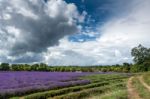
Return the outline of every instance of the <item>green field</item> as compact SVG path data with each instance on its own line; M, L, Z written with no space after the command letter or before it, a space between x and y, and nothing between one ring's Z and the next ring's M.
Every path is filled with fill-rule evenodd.
M74 86L65 88L63 88L52 90L41 92L31 94L20 97L14 97L10 99L138 99L136 95L138 95L139 99L150 99L150 93L149 91L143 84L140 80L141 78L145 84L149 85L150 83L150 77L149 79L150 73L141 73L139 74L135 74L131 75L125 74L98 74L81 77L80 79L84 79L91 80L91 82L90 84ZM130 93L128 86L132 88L131 89L132 91ZM132 78L131 82L130 81L129 83L129 78ZM131 85L131 86L127 84L130 83L131 83ZM132 92L133 91L135 92Z

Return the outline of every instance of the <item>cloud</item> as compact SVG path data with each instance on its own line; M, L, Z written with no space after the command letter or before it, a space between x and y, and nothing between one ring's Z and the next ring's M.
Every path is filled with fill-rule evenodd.
M83 16L79 14L75 5L71 3L69 4L62 0L50 0L45 3L44 1L40 0L11 0L3 0L5 1L0 1L1 5L0 6L0 10L2 11L0 17L0 30L1 30L0 34L4 36L0 38L1 42L5 42L6 45L12 45L9 48L12 55L23 54L27 52L31 52L38 53L45 51L46 51L47 47L51 46L56 45L58 44L58 40L66 35L74 34L78 31L77 22L82 20L83 23L84 16ZM82 14L85 15L85 12Z
M45 57L45 62L46 62L53 65L57 64L62 65L60 64L71 65L95 65L99 64L104 65L111 64L109 65L116 64L120 64L124 62L132 62L132 58L130 53L132 48L138 45L138 44L142 44L147 47L150 47L150 39L149 41L150 33L150 12L149 14L150 6L150 1L148 0L132 0L132 1L131 5L126 8L126 9L128 13L122 15L123 11L117 13L121 13L121 15L119 15L110 19L101 26L98 26L97 29L98 29L97 33L101 33L101 36L97 37L98 38L94 41L80 42L70 42L65 38L61 40L60 41L60 46L50 47L48 53Z
M85 11L81 14L79 13L75 4L71 3L67 3L63 0L49 0L46 2L43 0L0 0L0 12L1 10L0 17L0 52L2 52L7 51L6 56L5 54L3 58L0 58L1 61L5 61L11 59L18 62L17 60L22 60L23 63L23 59L27 62L26 60L34 60L33 63L36 59L30 59L32 58L25 54L30 53L32 53L34 57L36 57L42 57L38 55L47 50L47 48L51 46L58 45L58 41L66 35L70 35L75 33L79 31L77 24L84 21L84 17L85 17L87 13ZM41 59L37 58L37 60Z
M108 9L113 13L111 17L102 25L96 25L96 31L88 30L90 31L79 31L91 36L96 36L96 40L89 40L85 42L72 42L68 39L68 35L76 33L82 26L77 26L78 21L82 23L87 13L85 11L80 15L77 10L76 6L73 4L68 4L64 1L60 0L50 0L46 3L39 0L28 0L24 1L16 0L6 0L4 1L0 1L0 9L2 12L0 15L0 60L3 61L22 63L44 62L50 65L104 65L120 64L124 62L132 62L132 58L130 54L131 49L139 44L142 44L147 47L150 47L150 39L149 41L150 33L150 12L149 14L150 6L150 0L129 0L131 4L120 3L120 7L117 3L117 8L113 9ZM115 10L121 8L124 6L124 8L120 10ZM66 9L65 11L62 9Z
M44 54L45 62L51 65L83 65L81 66L88 65L97 65L99 64L104 65L108 65L125 62L131 62L131 58L129 52L128 54L128 50L130 53L130 50L128 48L113 45L109 43L102 41L98 39L95 41L81 42L83 43L75 42L70 42L66 39L68 38L63 38L65 39L60 40L60 42L59 46L51 47L47 50L49 51ZM124 50L119 50L122 49L124 48Z
M149 12L150 6L149 7L150 1L148 0L134 0L133 4L131 9L127 9L129 10L129 12L126 16L122 16L118 18L114 18L107 22L104 26L100 28L100 31L102 31L102 36L100 40L102 40L106 42L117 42L124 45L124 43L127 47L131 46L132 47L140 43L150 47L149 43L150 29L147 27L150 27L150 18L149 20L150 14L147 12Z

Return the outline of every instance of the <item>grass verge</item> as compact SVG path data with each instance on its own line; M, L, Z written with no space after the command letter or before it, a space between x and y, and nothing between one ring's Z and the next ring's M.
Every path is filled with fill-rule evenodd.
M133 85L139 94L141 98L142 97L144 99L150 99L150 94L148 90L142 85L137 77L136 76L133 80Z

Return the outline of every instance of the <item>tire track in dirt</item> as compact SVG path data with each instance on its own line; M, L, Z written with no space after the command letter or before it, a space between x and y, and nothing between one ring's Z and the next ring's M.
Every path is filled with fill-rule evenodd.
M142 99L139 95L137 91L133 86L132 81L134 77L130 77L127 83L127 87L128 95L128 99Z

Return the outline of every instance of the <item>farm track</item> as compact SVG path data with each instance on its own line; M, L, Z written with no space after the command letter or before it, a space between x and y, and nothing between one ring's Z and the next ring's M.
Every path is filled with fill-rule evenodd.
M146 83L144 81L143 76L139 76L138 78L142 85L150 92L150 86Z
M135 77L130 77L127 83L127 87L128 95L128 99L142 99L139 95L137 91L133 86L132 81L134 78Z

